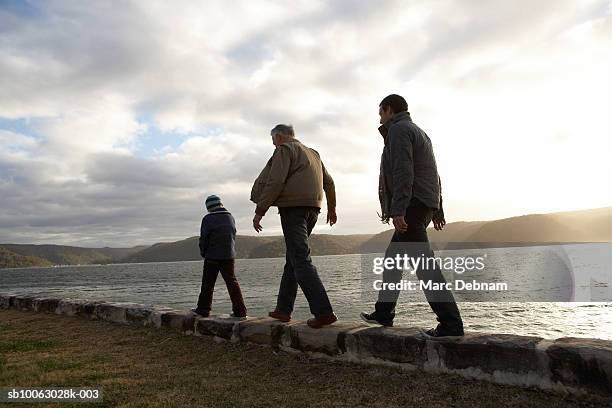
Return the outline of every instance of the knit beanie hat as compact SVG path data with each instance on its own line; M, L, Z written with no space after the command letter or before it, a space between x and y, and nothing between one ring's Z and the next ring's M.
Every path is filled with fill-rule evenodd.
M206 198L206 199L205 203L206 207L209 212L217 208L222 207L221 199L216 195L211 195Z

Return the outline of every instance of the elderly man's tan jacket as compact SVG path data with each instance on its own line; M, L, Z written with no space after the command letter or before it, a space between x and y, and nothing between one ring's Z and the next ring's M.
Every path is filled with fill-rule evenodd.
M335 187L333 179L326 170L317 151L306 146L296 139L291 139L275 148L274 153L254 183L251 193L251 201L257 204L256 213L263 216L270 206L285 207L306 206L321 207L324 191L326 196L328 209L335 209L336 205Z

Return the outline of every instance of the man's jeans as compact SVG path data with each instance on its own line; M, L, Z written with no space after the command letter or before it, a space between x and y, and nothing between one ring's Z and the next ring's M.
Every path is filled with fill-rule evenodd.
M384 257L393 257L406 254L410 257L417 258L422 256L427 257L433 257L434 255L428 240L426 229L432 218L433 210L426 207L409 207L406 212L405 219L408 226L407 231L400 233L395 231ZM451 291L446 290L424 290L425 295L443 330L450 332L463 332L463 324L458 308ZM399 294L399 290L386 290L379 292L378 301L376 305L376 315L379 320L385 322L391 322L395 315L395 308ZM436 262L432 268L420 268L415 272L419 280L444 284L446 282ZM383 271L383 282L400 282L402 278L402 271L395 269Z
M199 296L197 309L203 313L209 313L211 308L215 284L217 277L220 272L226 284L227 288L232 304L232 311L237 316L246 316L247 312L240 287L234 272L234 265L235 263L233 259L225 260L219 260L205 259L204 261L201 291Z
M316 317L332 313L332 307L324 287L320 279L316 268L312 263L308 239L316 223L320 209L316 207L281 207L279 210L286 247L286 262L278 294L276 310L286 314L291 314L293 310L298 286L299 285L308 301L311 313Z

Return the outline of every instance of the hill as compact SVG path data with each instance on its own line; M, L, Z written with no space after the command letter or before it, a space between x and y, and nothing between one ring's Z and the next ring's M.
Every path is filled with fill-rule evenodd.
M138 252L124 259L124 262L155 262L192 261L201 259L198 246L198 236L175 242L165 243L159 243ZM253 236L237 235L236 240L236 246L237 258L257 258L280 257L285 256L285 244L282 236ZM362 245L372 235L345 235L315 234L311 237L311 249L313 255L323 255L357 253Z
M39 258L34 256L26 256L15 253L5 248L0 247L0 268L7 268L30 267L37 267L52 266L52 263L44 259Z
M34 257L42 259L53 265L103 264L114 262L118 262L128 256L141 250L146 247L141 246L130 248L86 248L70 246L52 245L41 245L1 244L0 247L13 253L27 257Z
M429 237L436 248L461 248L479 246L518 246L557 243L586 242L612 242L612 207L598 209L544 214L534 214L489 221L462 222L448 223L442 231L436 231L432 228L427 229ZM375 235L360 247L363 253L384 251L393 234L393 229Z
M429 236L435 248L460 248L484 246L498 247L507 246L519 246L565 242L612 242L612 207L596 209L545 214L533 214L490 221L456 222L447 224L443 231L429 230ZM198 245L198 237L192 237L183 240L129 248L85 248L55 245L30 245L0 244L4 251L0 254L6 265L22 266L51 264L55 265L105 263L119 263L185 261L201 260ZM384 252L394 231L390 229L378 234L345 235L313 234L310 240L313 255ZM253 236L239 235L236 239L237 258L283 257L285 253L283 236Z
M349 235L314 234L310 237L311 255L336 255L343 254L360 253L361 246L373 236L369 234ZM255 247L249 254L248 258L257 258L280 257L285 256L285 247L283 236L269 237L274 239L269 242Z
M194 236L180 241L164 243L158 243L144 249L122 259L122 261L130 263L145 262L159 262L188 261L201 260L198 244L198 237ZM249 258L251 253L256 247L263 246L273 242L278 241L280 237L259 237L238 235L236 238L236 246L237 258Z

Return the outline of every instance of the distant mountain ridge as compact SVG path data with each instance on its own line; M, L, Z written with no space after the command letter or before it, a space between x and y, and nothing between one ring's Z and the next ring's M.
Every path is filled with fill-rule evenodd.
M145 246L138 246L130 248L85 248L72 246L54 245L7 244L0 244L0 248L23 257L28 257L35 258L46 261L47 265L107 264L119 261L148 247ZM0 268L11 267L6 265L0 259ZM19 266L29 266L27 265L16 265Z
M165 243L158 243L144 249L124 258L123 262L157 262L188 261L201 260L198 243L199 237L195 236L180 241ZM256 247L277 241L279 237L262 237L238 235L236 238L236 246L237 258L249 258L251 253Z
M471 247L475 243L485 246L511 246L515 246L556 243L591 242L612 242L612 207L595 209L543 214L532 214L490 221L456 222L447 224L442 231L436 231L432 228L428 228L428 235L435 248L460 248ZM393 235L393 230L387 230L374 236L363 245L362 249L364 253L383 252Z
M160 262L201 260L198 244L198 236L175 242L167 243L159 243L125 258L124 262ZM372 234L354 235L313 234L310 239L312 255L325 255L359 253L362 244L372 237ZM236 246L237 258L264 258L284 256L285 251L284 238L280 236L255 236L237 235L236 240Z
M429 236L436 248L455 248L470 247L471 243L480 243L492 246L525 245L567 242L612 242L612 207L598 209L542 214L534 214L489 221L455 222L447 224L443 231L435 231L429 228ZM198 237L192 237L180 241L128 248L87 248L53 245L34 245L0 244L0 267L63 265L72 264L192 261L201 259L198 246ZM393 229L376 234L342 235L322 234L312 234L310 242L313 255L324 255L383 252L387 246L393 234ZM238 235L236 239L237 258L251 258L282 257L285 253L283 236L256 236Z
M25 256L11 251L5 248L0 247L0 267L6 268L25 267L39 267L52 266L53 264L47 260L38 257L32 256Z

